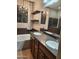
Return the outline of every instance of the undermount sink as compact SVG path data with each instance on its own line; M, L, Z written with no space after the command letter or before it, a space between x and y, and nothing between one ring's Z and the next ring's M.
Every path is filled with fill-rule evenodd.
M59 43L54 41L48 40L47 42L46 40L46 45L51 48L58 50L58 47Z
M35 35L41 35L43 33L37 32L32 33Z

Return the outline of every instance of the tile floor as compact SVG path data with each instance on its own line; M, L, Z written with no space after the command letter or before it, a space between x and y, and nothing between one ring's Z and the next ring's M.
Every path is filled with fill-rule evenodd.
M31 52L31 50L29 48L28 50L18 51L17 54L17 59L33 59Z

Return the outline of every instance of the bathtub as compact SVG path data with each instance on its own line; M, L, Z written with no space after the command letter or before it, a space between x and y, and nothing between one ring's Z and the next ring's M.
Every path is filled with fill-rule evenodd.
M19 34L21 35L17 35L17 51L22 50L23 46L25 41L30 40L30 34Z

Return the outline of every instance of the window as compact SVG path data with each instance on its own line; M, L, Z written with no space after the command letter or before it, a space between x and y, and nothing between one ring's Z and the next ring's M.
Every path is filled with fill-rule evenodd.
M58 23L58 19L54 18L51 18L50 16L49 21L48 27L51 28L56 28Z
M17 5L17 22L26 23L28 22L28 10L23 7L22 7L19 5Z

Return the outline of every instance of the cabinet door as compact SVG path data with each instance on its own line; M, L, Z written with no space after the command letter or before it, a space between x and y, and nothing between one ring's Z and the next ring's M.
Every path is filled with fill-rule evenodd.
M33 36L31 39L31 51L34 58L35 47L35 44Z
M43 52L39 49L38 54L38 59L45 59Z
M38 51L38 42L35 38L35 51L34 56L35 54L35 59L37 59Z
M37 38L36 40L33 36L31 39L31 48L32 54L34 59L37 59L38 49L38 43Z
M44 58L47 59L51 59L53 58L48 58L45 54ZM48 56L49 56L49 55L48 54Z

